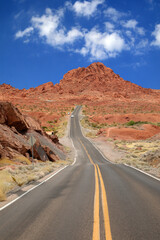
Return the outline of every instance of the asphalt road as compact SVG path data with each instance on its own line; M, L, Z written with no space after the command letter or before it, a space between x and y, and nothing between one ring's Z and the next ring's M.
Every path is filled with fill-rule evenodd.
M66 168L49 180L24 196L0 212L0 240L107 240L111 239L120 240L160 240L160 182L146 175L124 165L116 165L108 162L94 146L82 135L79 123L78 114L80 107L77 107L74 112L71 121L70 135L72 139L77 152L77 156L75 164Z

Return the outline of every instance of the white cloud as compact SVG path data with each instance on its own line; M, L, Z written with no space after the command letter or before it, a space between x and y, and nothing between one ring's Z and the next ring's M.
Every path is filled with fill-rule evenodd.
M151 45L160 47L160 24L157 24L155 27L154 33L153 31L152 34L155 38L155 40L151 42Z
M21 30L16 33L15 36L16 39L21 38L25 36L28 36L26 37L30 36L31 32L33 32L34 28L33 30L33 27L29 27L27 28L23 31L21 31Z
M135 29L138 23L136 20L132 19L130 20L129 20L122 25L126 28L128 28Z
M145 31L143 27L137 27L138 23L135 19L131 19L127 21L122 21L121 23L124 28L132 29L133 30L137 33L142 36L145 35Z
M108 8L104 11L105 16L110 18L111 20L115 22L122 17L127 15L127 14L116 10L115 8L110 7Z
M113 32L115 27L114 24L113 24L109 22L105 22L106 30L109 32Z
M136 30L138 34L142 36L145 35L145 31L143 27L137 27Z
M39 35L43 37L44 36L46 37L50 35L55 32L58 27L60 23L61 15L63 14L59 13L59 12L53 15L51 9L46 8L45 14L40 17L32 17L31 21L34 28L38 30L39 31Z
M133 54L144 52L144 49L147 48L148 43L146 39L142 37L145 33L144 29L138 26L138 22L134 19L131 19L127 21L123 19L125 19L127 15L125 13L117 11L116 9L110 7L105 11L105 15L111 19L107 21L104 21L103 25L94 27L91 29L83 29L82 27L78 26L71 25L70 29L64 26L64 14L66 9L68 9L70 4L71 4L72 8L77 3L81 3L80 7L76 12L80 14L89 17L91 13L96 11L98 5L94 4L100 4L104 2L104 0L94 0L90 1L76 1L74 5L73 5L67 1L63 9L53 11L49 8L46 9L44 14L40 16L38 15L32 17L30 21L30 26L22 31L18 31L15 35L16 39L20 38L24 38L22 42L27 43L33 39L37 39L53 47L61 50L65 48L68 51L76 53L79 53L83 56L88 56L90 59L99 60L115 57L125 50L132 52ZM151 45L160 45L160 24L157 25L155 30L152 34L156 40ZM86 8L88 5L93 7Z
M83 33L77 28L73 27L68 31L61 25L61 21L63 16L63 12L62 10L58 11L54 14L52 13L51 9L47 8L44 15L40 16L32 17L31 21L32 25L31 27L27 28L23 31L18 31L15 36L18 38L26 36L29 36L33 30L37 31L40 38L46 41L47 44L54 46L54 47L59 46L59 47L65 44L72 44L73 42L79 38L83 37Z
M135 55L142 55L146 49L149 45L149 43L148 39L143 39L141 40L136 44L135 49Z
M123 38L117 33L115 32L110 34L106 33L102 33L96 29L92 29L91 31L85 34L85 47L82 48L80 53L83 55L85 55L89 54L91 57L91 59L105 59L110 57L114 57L123 50L125 49L125 42Z
M91 1L83 1L85 2L76 1L72 6L73 9L76 14L80 16L85 16L89 17L90 16L94 13L96 12L98 5L105 3L104 2L104 0L93 0Z

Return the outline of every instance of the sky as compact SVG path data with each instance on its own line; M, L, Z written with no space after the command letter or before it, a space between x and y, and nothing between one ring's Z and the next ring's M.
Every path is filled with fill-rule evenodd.
M11 0L0 0L0 84L4 83L9 84L19 89L35 87L47 82L51 81L55 84L59 82L68 71L79 67L86 67L94 62L101 62L106 66L112 69L124 79L132 82L146 88L160 89L160 0L76 0Z

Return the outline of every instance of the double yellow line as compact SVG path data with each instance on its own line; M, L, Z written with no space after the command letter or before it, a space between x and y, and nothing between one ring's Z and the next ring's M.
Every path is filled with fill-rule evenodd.
M107 198L104 184L102 176L98 165L94 163L86 148L80 139L79 140L87 155L90 161L93 165L95 170L95 187L94 206L94 216L93 231L92 240L100 240L100 216L99 212L100 206L100 186L101 188L101 195L103 214L104 220L105 238L107 240L112 240L111 230L110 226L109 213L108 209ZM99 185L99 181L100 179L100 183Z

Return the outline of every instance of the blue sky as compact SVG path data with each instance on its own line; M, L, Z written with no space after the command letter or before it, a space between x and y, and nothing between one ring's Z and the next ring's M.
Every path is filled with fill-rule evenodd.
M5 83L20 89L25 88L35 87L46 82L52 81L54 84L59 82L67 71L80 67L86 67L93 62L101 62L125 79L144 87L149 88L160 89L160 0L120 0L80 0L76 1L52 0L1 0L0 13L0 23L1 27L0 42L0 84Z

